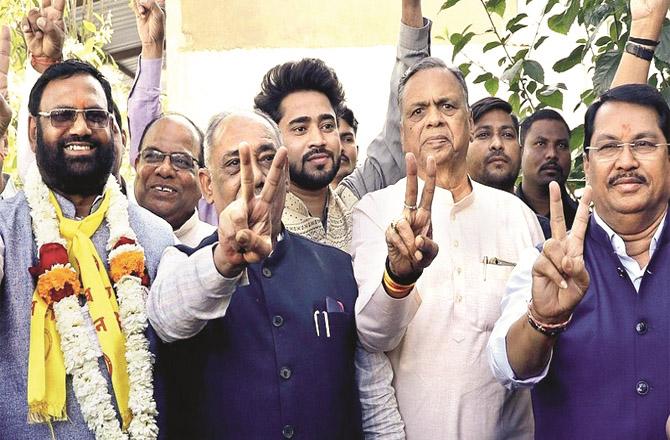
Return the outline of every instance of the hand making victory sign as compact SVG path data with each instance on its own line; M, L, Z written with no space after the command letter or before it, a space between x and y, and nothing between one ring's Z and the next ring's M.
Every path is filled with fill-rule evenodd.
M388 251L388 263L391 274L395 279L415 281L420 275L424 268L429 266L438 253L438 246L432 239L431 214L432 202L435 190L435 181L436 167L434 159L430 156L427 160L426 173L426 179L420 201L417 206L418 186L416 157L410 152L406 156L406 168L407 172L405 197L403 213L400 219L393 222L385 232Z
M27 48L32 57L31 61L34 67L38 72L42 73L48 66L61 60L65 35L63 16L65 5L65 0L42 0L42 6L41 10L35 8L31 9L21 23L21 28L26 42Z
M550 209L552 238L546 241L540 255L534 264L532 271L533 280L532 285L532 302L533 312L540 321L549 324L556 324L566 322L574 309L581 300L589 285L590 279L583 260L584 240L589 218L589 206L591 198L591 187L587 186L580 201L571 231L567 233L559 185L555 182L551 182L549 187L550 191Z
M247 264L258 262L266 257L272 252L273 246L272 227L273 223L272 212L275 197L285 197L285 193L277 189L285 180L285 163L287 159L287 151L285 147L280 147L276 153L260 194L255 195L255 179L249 145L243 142L239 148L240 174L240 194L236 200L228 205L220 214L218 230L219 242L214 255L214 260L217 268L221 274L229 278L235 276L241 272Z

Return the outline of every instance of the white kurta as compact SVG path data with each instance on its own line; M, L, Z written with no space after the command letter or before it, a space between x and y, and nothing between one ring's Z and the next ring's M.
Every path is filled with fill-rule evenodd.
M356 279L359 286L359 298L356 305L357 323L361 342L372 351L388 351L394 369L396 394L408 439L492 439L533 438L532 413L528 391L508 391L495 380L487 362L486 347L493 326L500 314L500 304L506 281L513 268L499 261L517 263L520 251L543 241L543 235L534 213L513 195L472 182L473 192L455 205L449 191L437 187L432 207L433 236L440 248L438 256L425 271L408 297L398 301L387 295L381 284L387 250L384 233L389 224L401 215L405 190L405 178L395 185L365 196L354 209L354 226L352 246ZM499 263L483 264L495 258ZM419 181L420 191L424 183Z

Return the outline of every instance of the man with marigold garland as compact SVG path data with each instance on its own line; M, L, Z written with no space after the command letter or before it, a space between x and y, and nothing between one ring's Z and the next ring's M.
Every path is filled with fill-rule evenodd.
M4 344L0 360L3 379L0 383L0 438L57 439L149 439L158 437L150 345L156 339L148 327L144 306L146 288L155 276L160 255L174 241L169 225L142 208L128 202L111 173L116 155L113 138L111 85L94 67L79 61L69 60L62 62L52 62L35 84L30 95L29 139L36 156L36 165L28 174L24 189L13 198L0 202L0 338ZM28 16L38 39L53 24L37 13ZM5 133L12 114L4 98L0 96L0 137Z

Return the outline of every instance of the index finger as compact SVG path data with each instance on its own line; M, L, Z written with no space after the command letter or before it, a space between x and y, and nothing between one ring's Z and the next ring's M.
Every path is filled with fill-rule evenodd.
M277 188L284 177L285 167L285 163L287 155L287 149L284 147L280 147L275 154L270 170L265 180L263 188L260 196L263 201L270 204L274 198Z
M552 237L562 241L566 236L566 227L560 188L558 183L554 181L549 183L550 203L550 226Z
M434 159L431 155L427 158L426 171L426 179L423 190L420 204L420 208L430 211L431 209L433 198L435 192L436 170L436 164Z
M576 243L582 250L589 217L589 207L591 200L591 187L587 185L579 202L579 204L573 223L570 233L570 236L576 239Z
M60 14L59 19L62 18L65 7L65 0L53 0L53 3L49 0L44 0L45 3L49 3L53 8L56 11Z
M416 205L418 189L417 174L417 168L416 159L413 153L407 153L405 157L406 165L406 185L405 202L405 206L414 206Z
M238 149L240 164L240 180L242 200L249 203L254 197L254 180L253 171L251 163L251 155L248 143L242 142L239 146L239 151Z

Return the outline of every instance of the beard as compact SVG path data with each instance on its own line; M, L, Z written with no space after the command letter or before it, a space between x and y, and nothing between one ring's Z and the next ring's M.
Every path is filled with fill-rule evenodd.
M47 186L63 194L88 196L101 194L111 172L115 159L116 154L112 136L108 143L101 143L88 136L74 136L64 137L52 144L46 144L40 124L37 124L37 131L36 162L42 178ZM85 142L90 144L94 152L92 156L86 157L65 158L65 146L71 142Z
M317 190L325 188L333 181L339 170L341 161L339 156L336 160L331 153L324 150L312 150L303 156L299 167L295 164L289 162L289 170L291 183L301 188L308 190ZM306 163L312 155L328 153L333 161L333 167L328 171L325 170L325 166L317 168L317 171L313 172L306 171Z

